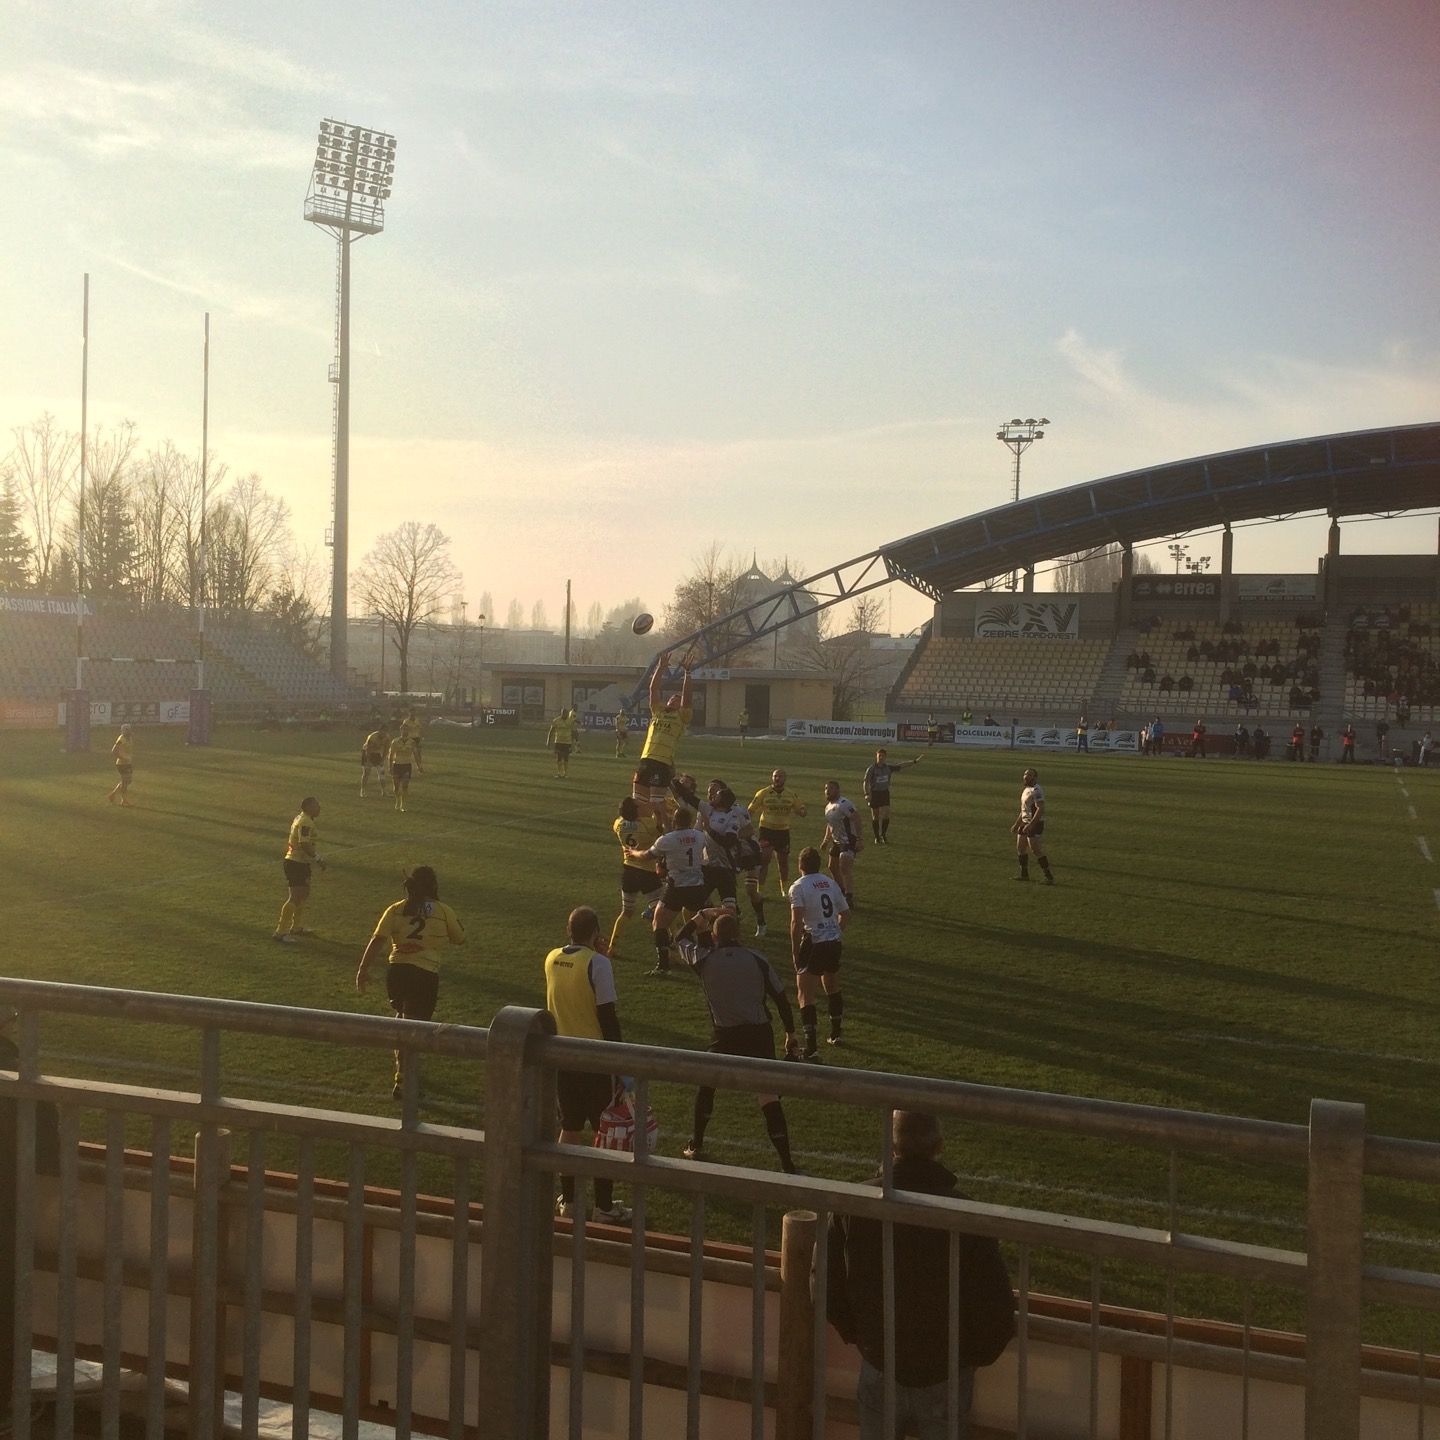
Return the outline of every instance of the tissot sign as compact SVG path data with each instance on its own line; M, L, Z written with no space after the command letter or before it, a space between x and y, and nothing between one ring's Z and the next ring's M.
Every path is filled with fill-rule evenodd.
M1212 600L1218 598L1220 591L1220 579L1192 576L1136 576L1133 581L1133 597L1135 601L1160 602L1186 602Z

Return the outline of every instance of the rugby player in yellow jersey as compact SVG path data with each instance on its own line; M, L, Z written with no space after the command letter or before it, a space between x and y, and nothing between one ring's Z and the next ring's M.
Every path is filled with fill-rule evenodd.
M578 723L574 711L562 709L552 721L547 732L546 744L553 750L556 766L556 779L568 776L569 759L576 742Z
M805 816L807 812L804 802L793 792L786 789L787 775L783 768L772 771L771 784L757 791L749 807L757 832L762 857L755 878L756 891L763 890L772 854L778 861L781 895L786 896L789 888L789 860L792 818ZM762 915L758 924L764 926Z
M413 750L413 764L419 773L425 773L421 748L422 734L422 726L413 709L407 713L400 726L399 733L411 742Z
M362 743L360 758L362 773L360 794L363 799L368 795L368 785L372 776L378 779L380 797L385 796L385 762L390 743L390 737L383 724L379 728L369 733Z
M682 666L683 677L681 692L664 701L663 682L669 659L668 650L657 658L649 687L650 718L640 761L632 778L632 795L643 807L647 806L659 826L665 824L665 803L675 772L677 746L693 717L691 705L691 674L688 662Z
M629 719L622 709L616 714L614 722L615 738L615 754L617 758L623 757L628 750L629 730Z
M121 728L111 750L117 773L117 783L107 795L107 802L129 807L128 792L133 778L133 758L134 752L132 727L126 723Z
M312 865L325 870L326 863L317 853L318 835L315 822L320 812L320 803L316 797L310 796L302 800L301 806L290 827L283 866L288 889L287 899L281 909L273 939L283 943L297 943L297 937L312 934L303 925L304 911L310 897Z
M401 733L392 740L388 751L387 760L391 776L392 788L395 795L395 809L403 813L406 809L406 800L412 777L412 770L416 763L417 742L406 735L402 724Z
M568 943L549 952L544 963L547 1007L561 1036L622 1041L613 971L604 949L595 910L580 906L570 913L567 923ZM559 1141L564 1144L583 1144L586 1125L598 1132L600 1117L621 1085L618 1077L563 1071L556 1074L556 1094L560 1120ZM625 1224L631 1219L631 1211L613 1200L613 1182L596 1179L594 1219L607 1224ZM557 1210L562 1217L576 1216L573 1176L561 1174Z
M360 960L354 981L358 992L366 992L369 970L389 945L385 988L396 1017L424 1021L432 1020L438 999L439 953L444 946L465 944L465 929L452 909L439 901L438 878L432 866L416 866L403 879L406 898L389 906L382 914ZM396 1050L392 1097L402 1097L402 1052Z
M638 802L632 797L625 797L620 801L618 815L612 824L612 830L621 847L622 858L621 879L621 909L613 924L608 949L610 955L615 957L621 932L644 897L656 897L665 883L653 862L639 859L630 852L648 850L659 837L660 832L651 814L640 814Z

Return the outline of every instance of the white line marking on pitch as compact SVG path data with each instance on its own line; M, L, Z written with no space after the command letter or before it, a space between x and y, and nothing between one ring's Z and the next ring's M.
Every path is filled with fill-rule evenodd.
M1425 837L1421 836L1417 836L1416 841L1422 856L1428 862L1433 863L1433 857Z
M1297 1042L1289 1042L1201 1032L1186 1032L1184 1038L1212 1042L1216 1042L1272 1050L1289 1050L1354 1058L1425 1065L1440 1065L1440 1058L1430 1058L1394 1053L1350 1049Z
M1414 822L1418 819L1417 813L1413 805L1409 805L1407 808L1408 818Z
M1433 892L1437 908L1440 909L1440 888L1438 888Z

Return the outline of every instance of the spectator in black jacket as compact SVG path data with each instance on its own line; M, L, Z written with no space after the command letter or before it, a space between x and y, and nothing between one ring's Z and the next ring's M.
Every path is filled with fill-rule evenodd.
M1014 1335L1013 1293L996 1240L960 1234L960 1335L949 1334L950 1237L946 1230L896 1224L893 1229L894 1290L895 1438L912 1432L923 1440L949 1436L948 1377L953 1346L959 1359L958 1434L966 1436L976 1366L994 1362ZM828 1237L827 1316L843 1339L858 1346L862 1360L858 1391L861 1440L892 1440L884 1432L885 1344L882 1226L878 1220L838 1215L832 1219ZM892 1122L894 1189L958 1197L957 1177L938 1163L944 1140L934 1115L896 1110Z

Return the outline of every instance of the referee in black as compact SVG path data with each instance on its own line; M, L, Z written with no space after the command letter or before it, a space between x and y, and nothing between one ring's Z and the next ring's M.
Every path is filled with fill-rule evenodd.
M681 956L700 979L714 1027L710 1053L775 1059L774 1036L766 999L772 1000L784 1028L787 1059L798 1054L793 1013L780 979L765 956L741 945L738 916L722 908L703 911L683 927L677 938ZM767 1132L786 1173L795 1173L785 1115L778 1095L759 1095L757 1099L766 1122ZM683 1152L687 1159L704 1160L704 1135L714 1109L715 1088L702 1085L695 1096L692 1137Z

